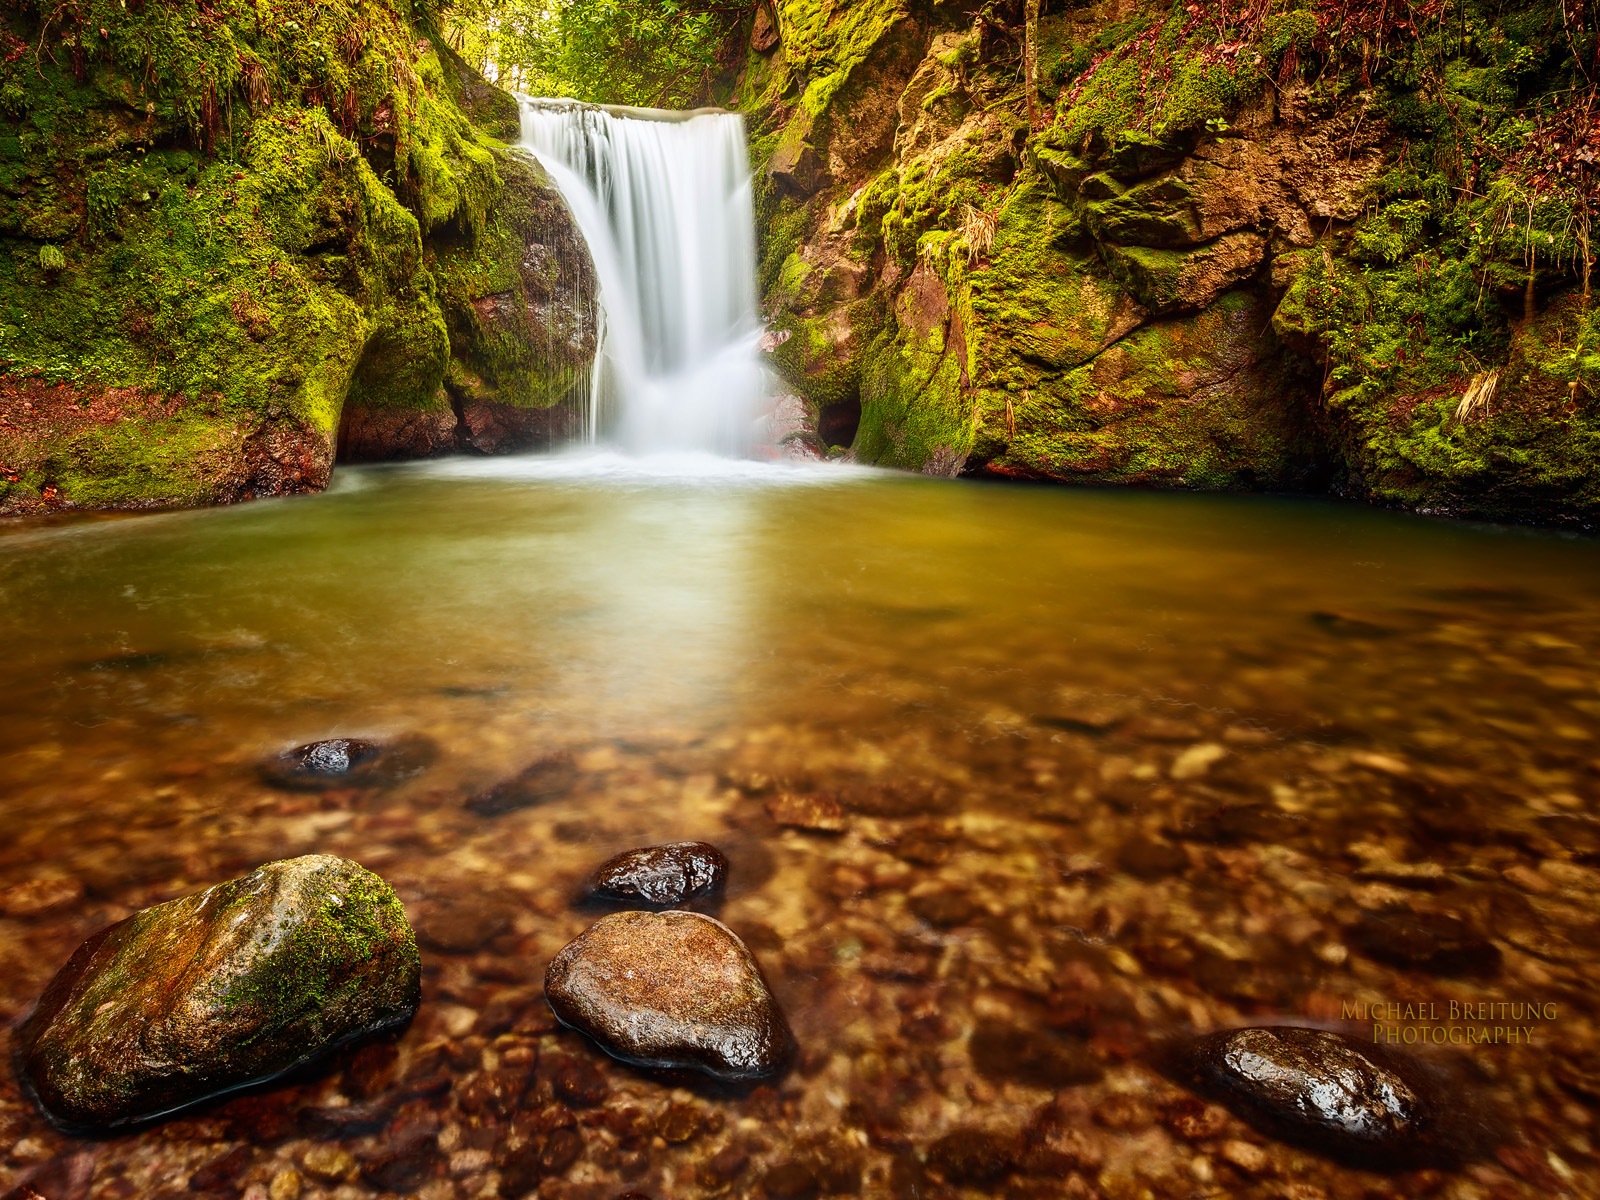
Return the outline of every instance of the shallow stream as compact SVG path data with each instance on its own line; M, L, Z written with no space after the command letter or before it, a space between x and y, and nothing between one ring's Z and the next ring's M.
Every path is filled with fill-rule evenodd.
M82 938L132 911L296 853L354 857L397 887L424 945L424 1007L407 1032L289 1082L109 1141L52 1132L7 1077L0 1085L0 1196L27 1180L47 1200L236 1194L250 1197L705 1196L1479 1198L1600 1195L1593 1125L1600 1094L1600 756L1600 545L1578 537L1454 524L1319 501L968 485L850 469L592 458L477 461L341 470L331 494L212 511L0 525L0 1022L15 1024ZM548 959L595 918L571 902L590 870L617 850L686 837L717 843L733 863L721 917L749 943L788 1014L801 1052L776 1084L740 1091L620 1066L553 1022L539 986ZM1166 1079L1154 1062L1162 1039L1249 1022L1316 1023L1372 1039L1370 1004L1432 1005L1377 1031L1431 1060L1494 1131L1458 1169L1381 1174L1281 1145ZM432 765L393 786L309 793L275 790L257 768L287 746L337 736L427 739ZM565 793L517 812L477 816L465 802L543 756L566 751L578 767ZM542 1178L503 1181L498 1167L534 1122L550 1148ZM1524 1014L1471 1020L1449 1006L1504 1001ZM1477 1045L1478 1030L1517 1026L1529 1034Z

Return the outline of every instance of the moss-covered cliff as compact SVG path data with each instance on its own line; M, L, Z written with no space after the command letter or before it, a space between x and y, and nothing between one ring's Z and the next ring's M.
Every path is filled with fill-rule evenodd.
M64 507L168 507L317 489L325 485L341 439L346 458L412 456L466 447L490 450L539 440L550 421L549 409L585 371L594 351L591 266L560 200L533 162L505 146L518 127L515 100L478 78L434 37L431 11L408 0L329 5L297 0L152 3L141 0L74 0L73 4L25 3L0 12L0 513Z
M1299 0L1046 2L1033 39L1039 65L1032 105L1023 80L1024 3L779 0L755 22L777 34L755 40L741 94L762 163L763 279L784 373L818 412L824 434L868 461L935 472L1170 486L1322 488L1431 511L1591 523L1600 513L1600 352L1587 285L1589 208L1600 145L1593 86L1597 28L1573 6Z

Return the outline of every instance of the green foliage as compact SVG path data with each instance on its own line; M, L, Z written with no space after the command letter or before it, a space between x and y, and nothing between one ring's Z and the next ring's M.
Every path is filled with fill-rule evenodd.
M734 62L736 36L754 3L727 5L697 0L468 0L451 8L447 18L451 38L468 58L518 90L536 95L565 96L590 102L684 109L706 103Z

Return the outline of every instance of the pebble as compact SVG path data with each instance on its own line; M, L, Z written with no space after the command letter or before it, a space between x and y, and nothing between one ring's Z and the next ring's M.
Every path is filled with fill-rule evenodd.
M1367 915L1346 931L1346 941L1360 953L1384 963L1445 977L1490 977L1500 972L1502 952L1465 921L1441 912L1386 911Z
M656 908L674 907L720 890L725 885L729 861L717 847L705 842L683 841L626 851L610 859L597 870L589 882L587 895L592 899Z
M417 1010L421 962L403 907L385 882L349 860L316 855L267 864L248 876L141 911L89 938L56 975L20 1035L22 1071L40 1104L55 1121L70 1128L106 1129L146 1120L253 1081L279 1075L347 1040L405 1021Z
M779 825L813 832L838 833L846 829L845 811L839 801L833 795L813 792L781 792L767 800L765 807L769 815Z
M465 805L468 811L480 816L496 816L549 802L566 796L578 784L579 770L570 752L560 751L541 758L514 776L469 799Z
M1253 1027L1201 1037L1184 1050L1184 1067L1193 1085L1280 1137L1367 1167L1425 1162L1438 1148L1434 1107L1418 1084L1377 1049L1329 1031L1294 1027Z
M928 1165L950 1183L961 1185L979 1185L997 1183L1015 1168L1020 1147L1014 1137L975 1128L959 1128L939 1138L930 1145L927 1157Z
M429 766L437 756L437 748L429 739L416 735L408 735L389 743L360 739L336 738L301 745L261 763L260 774L266 782L280 788L297 791L318 791L349 787L369 788L394 785L418 774Z
M981 1076L993 1080L1007 1080L1052 1090L1096 1081L1104 1075L1100 1065L1082 1041L993 1019L979 1020L969 1040L968 1049L974 1068Z
M719 1079L738 1081L772 1076L783 1066L792 1048L792 1035L750 952L732 931L715 919L690 912L671 911L663 913L625 912L605 917L556 954L545 975L545 993L558 1020L591 1036L608 1054L644 1066L695 1068Z
M356 1168L356 1161L348 1151L339 1146L326 1144L314 1144L306 1149L301 1158L301 1165L306 1173L326 1182L342 1181L350 1176Z
M1147 837L1135 837L1123 843L1117 852L1116 863L1123 871L1140 879L1153 880L1182 872L1189 867L1189 857L1181 847Z

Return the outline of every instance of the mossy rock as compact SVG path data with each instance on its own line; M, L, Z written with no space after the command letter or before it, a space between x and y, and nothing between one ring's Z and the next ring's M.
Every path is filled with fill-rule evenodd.
M420 962L414 937L399 899L384 881L349 860L317 855L266 864L243 878L140 911L87 940L54 979L19 1035L20 1060L25 1080L47 1114L64 1128L111 1130L159 1117L223 1092L283 1074L355 1038L404 1022L412 1016L420 1000Z

